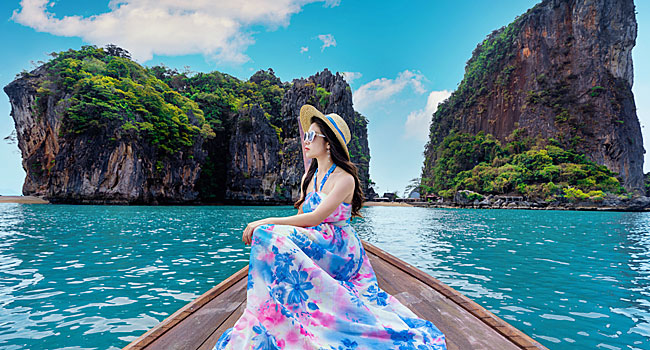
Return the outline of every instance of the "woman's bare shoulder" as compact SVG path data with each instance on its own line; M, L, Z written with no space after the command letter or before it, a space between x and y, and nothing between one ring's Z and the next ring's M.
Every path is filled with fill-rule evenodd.
M347 203L351 203L353 199L354 195L355 186L356 186L355 180L353 175L343 170L341 174L339 174L339 178L337 179L337 183L341 183L348 194L344 200Z
M336 181L337 183L340 182L347 186L352 186L350 187L354 188L355 184L354 176L346 171L340 168L340 172L335 176L337 176Z

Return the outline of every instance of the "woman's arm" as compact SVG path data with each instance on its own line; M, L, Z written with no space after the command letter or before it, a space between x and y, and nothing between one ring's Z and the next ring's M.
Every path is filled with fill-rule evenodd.
M268 224L289 225L303 227L309 227L318 225L338 207L344 200L348 193L354 191L355 185L354 177L350 176L344 176L336 181L333 189L317 207L313 212L307 213L300 213L292 216L284 217L272 217L252 222L245 228L242 238L245 244L250 244L253 230L258 226Z

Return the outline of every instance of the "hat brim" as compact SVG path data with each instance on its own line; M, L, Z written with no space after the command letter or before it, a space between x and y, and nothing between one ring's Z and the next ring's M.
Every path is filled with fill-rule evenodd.
M346 153L348 160L351 160L350 156L349 151L345 142L341 136L336 132L335 133L336 128L328 118L321 112L313 106L308 104L306 104L301 107L300 112L300 121L303 131L303 132L307 132L311 125L311 118L316 117L324 121L328 126L332 130L336 136L339 142L342 146Z

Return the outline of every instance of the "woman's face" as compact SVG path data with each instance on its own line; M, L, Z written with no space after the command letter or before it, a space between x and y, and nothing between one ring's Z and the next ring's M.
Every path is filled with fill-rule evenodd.
M315 135L313 140L311 142L307 141L304 142L304 148L305 156L309 158L315 158L327 153L327 143L324 137L319 136ZM317 134L323 134L319 127L316 123L312 123L310 127L306 132L313 131Z

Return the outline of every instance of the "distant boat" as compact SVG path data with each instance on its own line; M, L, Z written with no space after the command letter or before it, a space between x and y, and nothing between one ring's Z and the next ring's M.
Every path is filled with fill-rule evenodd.
M421 318L431 321L445 334L448 350L493 349L503 350L514 349L548 349L457 291L411 265L367 242L362 242L377 277L379 287L396 298ZM239 319L246 305L246 294L248 265L183 307L125 347L124 350L149 349L197 349L208 350L213 348L221 334Z

